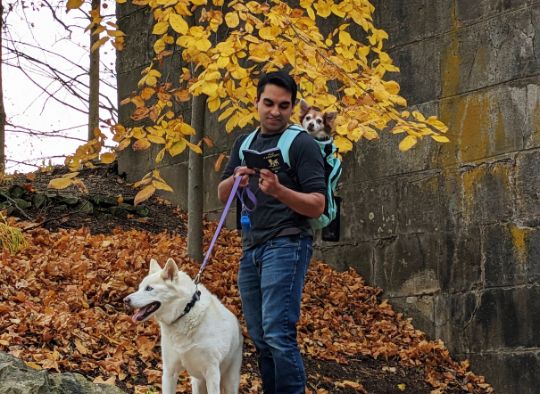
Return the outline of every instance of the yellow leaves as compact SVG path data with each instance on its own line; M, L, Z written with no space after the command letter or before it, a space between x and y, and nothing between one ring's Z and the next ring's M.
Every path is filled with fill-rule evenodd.
M214 164L214 170L215 172L219 172L221 169L223 162L226 157L226 155L222 153L218 156L218 157Z
M157 189L162 190L170 192L173 192L173 189L167 184L161 181L157 180L153 180L152 182L152 186L154 186L156 190Z
M263 42L259 44L249 44L249 60L257 62L267 62L273 51L272 45L267 42Z
M363 386L363 385L357 382L349 380L345 380L341 381L338 381L334 383L335 387L340 388L346 389L347 388L351 388L360 393L364 393L367 394L367 392Z
M169 23L166 21L160 21L155 24L152 31L152 34L159 35L161 35L167 32L169 27Z
M334 142L339 152L343 154L344 153L351 151L353 147L352 142L348 139L342 136L339 135L335 137Z
M165 144L166 142L164 138L160 136L149 134L147 136L149 142L156 144Z
M166 44L164 40L160 38L161 39L156 40L153 46L154 52L157 54L159 54L165 50L166 46ZM149 85L152 86L156 86L154 85Z
M135 151L139 151L148 149L151 145L150 141L149 140L145 138L142 138L133 143L132 148Z
M101 163L105 164L109 164L115 161L116 159L116 153L114 152L106 152L108 153L103 153L100 158Z
M228 12L225 17L225 21L228 27L232 29L232 28L236 28L239 24L239 20L238 13L236 12Z
M103 45L109 40L109 37L106 36L101 38L93 44L91 48L91 52L93 52L95 51Z
M169 16L169 20L170 24L174 31L178 33L183 35L187 33L189 29L189 27L187 23L182 16L175 13L171 13Z
M134 205L136 206L142 202L146 201L147 200L155 193L156 189L153 185L147 185L140 191L135 195L134 201Z
M67 11L68 12L73 9L77 9L81 7L84 4L84 0L68 0L66 5Z
M179 132L185 136L194 135L196 134L195 129L190 125L186 123L182 122L180 123L174 127L174 131Z
M407 135L400 143L399 146L399 150L403 152L404 152L412 148L419 141L416 137L411 135Z
M187 141L183 138L180 139L180 140L173 144L169 150L170 155L174 157L181 153L186 149L187 145Z
M72 180L80 173L76 172L71 172L59 178L51 179L47 187L50 188L59 190L64 189L72 185L74 181Z
M323 18L327 18L331 14L332 10L333 1L329 0L319 0L317 1L316 1L314 6L317 12L317 15Z
M339 34L339 42L344 45L347 46L351 45L353 42L351 35L348 32L344 31L340 31Z
M154 87L157 85L157 80L161 77L161 73L158 70L152 69L148 68L144 69L142 73L143 73L143 77L138 83L138 87L142 87L145 85L149 86Z
M450 142L449 138L445 136L433 134L432 136L431 134L431 138L436 141L440 143L446 143Z
M269 41L274 41L279 34L281 33L281 29L277 26L268 26L261 28L259 31L259 36L263 39Z

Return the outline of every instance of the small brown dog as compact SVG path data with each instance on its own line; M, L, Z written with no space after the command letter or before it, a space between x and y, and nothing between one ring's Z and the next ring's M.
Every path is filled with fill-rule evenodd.
M329 140L331 137L334 126L334 122L338 112L323 112L317 107L311 106L301 98L300 103L300 121L303 127L311 136L320 141Z

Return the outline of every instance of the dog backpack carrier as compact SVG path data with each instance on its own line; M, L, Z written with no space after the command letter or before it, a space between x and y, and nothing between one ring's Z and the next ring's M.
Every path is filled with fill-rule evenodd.
M339 236L340 221L339 219L341 199L335 195L336 187L342 172L341 162L336 154L337 148L331 139L324 141L315 140L319 147L324 162L326 190L326 200L325 209L322 215L318 218L310 219L310 224L313 230L322 229L322 239L326 241L339 241ZM283 132L278 142L277 147L279 147L285 163L290 167L289 150L294 140L300 133L305 132L303 128L297 125L292 125ZM239 149L240 162L244 163L244 158L243 151L249 148L259 129L256 129L247 136L242 143Z

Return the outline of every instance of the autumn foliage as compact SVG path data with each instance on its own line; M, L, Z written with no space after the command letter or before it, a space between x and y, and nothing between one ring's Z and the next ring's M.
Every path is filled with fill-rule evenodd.
M121 151L129 147L136 151L148 150L153 145L159 147L155 159L156 166L166 157L174 157L189 149L201 154L203 144L213 144L207 137L193 144L189 139L197 132L177 110L197 96L205 96L208 111L214 113L226 133L253 127L258 121L254 109L257 82L261 73L287 67L299 85L300 96L312 105L338 113L334 134L334 141L341 155L351 151L357 141L377 139L382 131L404 135L399 144L399 150L408 151L426 136L440 143L448 142L446 126L435 116L426 116L414 109L410 110L397 82L388 78L388 74L400 71L383 47L388 34L373 23L374 6L367 0L302 0L298 3L276 0L265 2L238 0L131 0L132 5L148 8L153 16L152 37L154 57L143 71L136 90L128 97L122 98L120 105L130 105L131 119L125 124L109 124L116 146L114 151ZM94 11L90 27L105 35L96 42L94 51L110 39L118 50L124 47L124 35L115 24L105 26ZM83 147L65 162L73 172L94 159L111 162L117 152L100 153L101 147L88 155ZM171 189L154 170L136 185L141 188L139 200L150 197L156 190ZM68 0L67 9L82 7L84 0ZM182 66L174 70L163 69L170 58ZM91 148L99 138L87 143ZM223 155L216 162L222 163ZM116 0L120 4L127 0Z
M161 262L172 256L192 277L199 268L185 257L185 239L175 234L116 230L110 235L91 235L87 229L52 232L39 228L25 233L30 246L15 256L2 251L0 267L0 349L22 359L31 367L56 371L78 371L101 382L119 385L134 393L143 393L159 387L161 372L158 325L153 322L134 325L122 304L123 297L134 290L141 278L146 275L151 256ZM426 379L433 387L435 393L442 393L447 385L456 386L467 392L490 393L492 389L482 379L469 371L467 361L459 363L452 360L442 342L428 340L423 333L414 328L410 320L395 312L387 301L381 299L381 290L365 285L363 279L352 270L338 273L319 260L310 265L305 292L298 339L302 351L311 357L345 363L352 356L363 355L376 358L399 360L402 364L423 369ZM212 291L240 318L241 308L236 286L237 263L241 252L240 241L236 231L223 230L202 281ZM261 383L248 372L242 375L242 393L257 393ZM205 242L207 246L217 224L211 221L205 229ZM189 392L189 385L184 376L177 387L182 392ZM349 386L362 390L361 382L347 382Z

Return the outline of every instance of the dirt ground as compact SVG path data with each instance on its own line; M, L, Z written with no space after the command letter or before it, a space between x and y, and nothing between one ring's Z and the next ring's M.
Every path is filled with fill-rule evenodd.
M326 389L330 393L352 393L365 392L377 394L396 393L430 393L431 389L425 380L421 369L404 368L394 360L376 360L367 356L347 359L347 364L341 364L309 358L305 358L308 387L316 393L319 389ZM39 208L31 207L24 210L16 210L11 214L23 217L27 220L53 231L60 228L71 228L88 227L92 233L109 233L115 226L124 229L140 229L155 233L166 231L184 235L186 230L185 223L186 215L174 206L156 198L152 198L144 203L149 211L146 217L129 214L114 215L106 211L96 210L91 214L86 214L66 205L50 203ZM117 173L115 165L99 165L95 168L82 170L78 176L84 183L88 191L88 195L103 195L126 199L132 198L137 192ZM0 185L0 193L6 193L13 184L22 185L28 194L46 190L50 180L68 172L64 167L57 167L49 172L36 172L35 176L17 175ZM255 357L252 353L244 362L243 369L248 369L253 373L257 370ZM340 388L335 385L337 381L342 382L347 381L360 382L366 391L357 388L347 387ZM86 196L78 189L72 186L57 193L64 195L69 194L79 196ZM466 392L456 388L446 392L455 393Z

